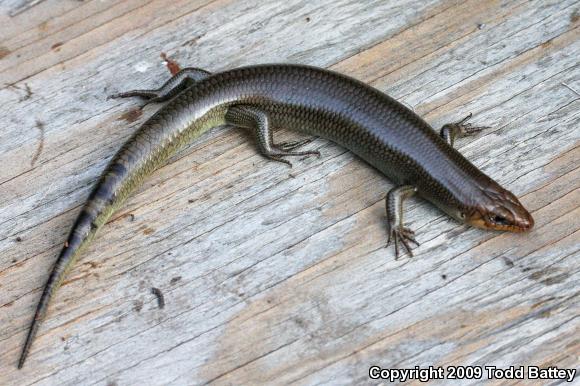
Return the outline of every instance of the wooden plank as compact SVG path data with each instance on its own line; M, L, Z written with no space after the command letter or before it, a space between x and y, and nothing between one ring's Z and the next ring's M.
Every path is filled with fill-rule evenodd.
M299 383L366 384L369 365L404 367L453 364L510 366L522 364L578 368L579 201L580 114L579 19L580 9L575 1L524 2L520 1L286 1L240 2L224 0L72 3L47 0L12 18L2 7L2 46L7 53L0 61L0 113L7 124L0 133L0 311L0 384L214 384ZM490 233L461 226L421 200L410 201L405 218L421 242L414 259L394 260L390 249L385 249L384 194L393 184L344 149L320 139L311 146L322 150L323 158L302 160L291 170L259 157L246 133L225 128L214 130L157 171L110 222L71 273L51 307L25 369L17 371L15 365L41 288L76 215L106 163L118 148L156 108L148 106L142 116L134 111L137 101L106 101L107 93L159 84L168 76L160 56L161 51L185 65L201 66L213 71L250 63L291 61L317 65L350 74L404 101L436 127L474 112L474 121L494 126L492 130L459 142L459 149L480 168L520 196L536 218L536 229L525 235ZM152 286L162 290L167 305L159 310ZM279 139L294 136L280 129Z

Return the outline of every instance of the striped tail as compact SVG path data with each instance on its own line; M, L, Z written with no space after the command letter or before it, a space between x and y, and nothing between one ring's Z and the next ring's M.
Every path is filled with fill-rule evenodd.
M18 369L22 368L41 323L46 315L49 303L53 295L58 289L84 247L90 242L98 230L108 219L112 214L117 206L121 205L128 193L127 188L132 186L127 183L128 168L118 158L123 155L123 148L109 165L89 197L73 226L67 241L58 258L47 282L40 300L18 363Z
M55 264L51 274L45 286L40 300L37 307L35 315L28 333L18 364L20 370L23 366L39 327L45 316L52 296L59 288L68 272L73 265L81 250L93 237L97 227L93 224L97 217L95 212L92 215L89 207L90 199L89 200L79 215L65 244Z
M123 146L112 160L88 199L77 220L45 286L33 320L17 368L22 368L40 325L45 316L51 298L61 284L80 252L89 242L117 208L121 206L132 190L141 184L143 179L183 146L210 128L225 123L215 114L208 114L195 125L190 121L188 130L180 131L183 126L183 121L172 117L173 109L160 111L147 121L137 133ZM165 133L158 128L164 127Z

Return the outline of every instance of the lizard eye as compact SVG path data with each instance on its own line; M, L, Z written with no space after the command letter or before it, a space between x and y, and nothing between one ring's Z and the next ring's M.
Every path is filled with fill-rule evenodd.
M496 215L492 217L492 221L497 224L504 225L509 225L509 221L505 218L499 215Z

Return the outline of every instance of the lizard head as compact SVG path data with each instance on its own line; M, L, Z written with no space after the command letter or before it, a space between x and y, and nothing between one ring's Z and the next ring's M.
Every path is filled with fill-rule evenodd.
M487 188L482 191L487 199L479 202L461 214L464 222L475 227L490 230L494 230L516 232L524 232L530 230L534 224L534 220L531 215L519 201L514 194L495 184Z

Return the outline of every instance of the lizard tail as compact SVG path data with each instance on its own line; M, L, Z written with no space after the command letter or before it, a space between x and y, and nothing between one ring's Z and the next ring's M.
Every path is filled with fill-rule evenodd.
M107 220L113 212L116 206L121 204L126 194L119 194L119 187L126 177L127 171L124 165L113 160L92 192L76 220L45 286L28 333L18 364L18 369L22 368L41 323L44 319L50 302L53 295L58 289L84 247L90 243L97 231Z
M81 249L89 240L93 236L96 229L93 223L94 216L85 208L80 214L56 262L49 278L45 286L28 333L25 344L18 362L18 368L21 369L24 364L40 325L46 314L48 306L53 294L58 290L68 272L73 265Z

